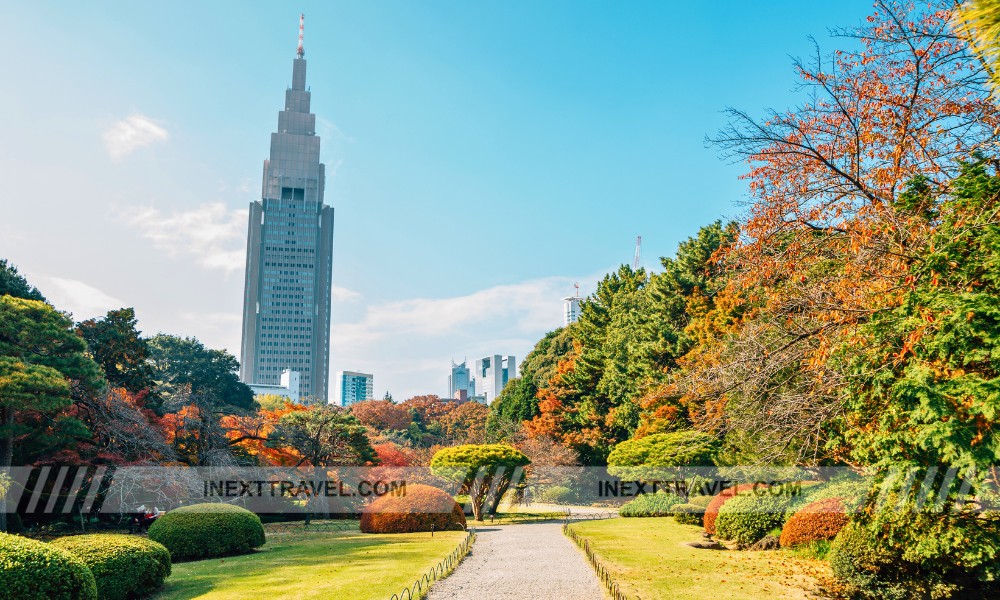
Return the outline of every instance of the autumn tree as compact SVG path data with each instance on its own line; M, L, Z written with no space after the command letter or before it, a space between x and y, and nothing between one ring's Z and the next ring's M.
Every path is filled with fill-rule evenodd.
M482 444L485 440L485 430L489 409L484 405L474 401L468 401L461 404L443 416L440 421L443 428L445 437L450 443L465 444Z
M271 447L297 453L301 458L294 466L328 467L333 466L362 466L376 463L377 457L368 439L365 426L356 418L341 408L329 405L316 405L304 410L288 412L278 420L273 431L268 437L268 443Z
M262 401L260 410L247 414L226 415L221 418L220 425L224 431L229 444L241 454L252 458L254 462L262 466L294 466L303 458L293 446L269 444L283 416L294 412L309 410L306 406L290 402L286 398L278 397L282 400L279 404L270 400L266 405Z
M352 404L349 408L349 412L356 417L360 422L378 432L394 430L406 430L411 422L411 416L408 409L387 400L368 400Z
M996 143L1000 124L981 64L949 27L951 4L942 2L920 11L898 3L877 2L874 14L860 27L839 32L859 47L795 64L805 93L801 105L757 119L742 111L730 109L731 124L711 140L726 156L747 160L751 204L737 244L721 261L728 270L728 283L705 320L728 323L715 345L698 349L686 360L685 395L695 409L700 427L744 433L759 448L758 459L822 461L828 436L826 424L840 413L845 376L829 359L835 348L849 339L857 327L902 303L909 267L920 258L928 237L927 227L912 227L914 214L897 200L909 181L919 176L931 189L945 188L957 173L961 158Z
M440 443L444 440L444 430L441 420L446 414L458 407L459 403L455 400L439 398L435 395L423 395L410 398L399 405L410 413L411 421L407 429L406 436L414 445L428 447Z
M955 17L958 31L968 40L971 47L981 58L984 62L983 66L991 78L995 88L1000 86L1000 24L1000 0L968 0L959 4Z

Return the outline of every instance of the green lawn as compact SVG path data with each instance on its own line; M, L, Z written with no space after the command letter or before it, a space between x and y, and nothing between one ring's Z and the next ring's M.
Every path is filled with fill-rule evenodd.
M385 600L413 582L453 551L466 536L463 532L437 532L432 538L430 533L378 535L361 533L355 529L350 531L269 534L267 544L254 554L176 564L160 593L154 597L159 600L199 598L212 599L236 599L292 596L298 598L350 598L354 600Z
M576 533L590 541L591 548L599 555L629 597L644 599L664 598L683 599L725 598L729 600L755 600L761 598L808 598L810 589L815 589L816 579L826 577L829 572L826 562L795 557L784 551L766 551L760 552L694 549L683 544L701 539L701 527L677 524L672 517L662 518L622 518L576 523L570 526Z

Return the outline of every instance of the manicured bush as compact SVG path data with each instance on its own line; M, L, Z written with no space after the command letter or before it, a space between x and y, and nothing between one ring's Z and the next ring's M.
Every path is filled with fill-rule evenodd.
M674 515L675 520L680 524L695 525L701 526L703 523L704 508L690 503L675 504L671 509Z
M220 556L248 553L263 545L266 540L262 523L257 515L239 507L218 503L206 503L193 505L172 510L160 517L150 526L148 534L150 539L164 545L169 551L174 562Z
M118 534L93 534L60 538L53 541L52 545L67 551L79 558L88 566L96 580L98 595L102 600L118 600L145 595L159 588L171 571L170 552L161 544L139 536Z
M802 507L787 520L782 530L780 541L782 547L791 547L809 542L833 540L849 520L844 502L839 498L828 498L810 503Z
M45 598L51 600L96 600L98 596L94 576L84 562L69 552L48 544L11 534L0 533L0 600L19 600L29 598Z
M542 490L539 496L539 500L543 502L550 503L559 504L571 502L573 500L574 492L569 488L565 486L552 486Z
M405 494L399 495L384 495L374 501L364 509L360 522L361 531L367 533L406 533L437 530L465 530L466 520L462 508L451 495L437 488L420 484L406 485Z
M673 515L672 507L683 502L681 498L673 494L661 492L651 494L642 494L622 506L619 510L619 515L623 517L656 517L669 516Z
M739 495L723 504L720 508L714 525L717 537L746 545L759 541L775 529L779 529L783 525L785 511L790 501L789 496L763 489Z
M713 499L713 496L709 496L692 496L688 498L687 503L701 508L702 510L706 509Z
M682 430L669 433L655 434L640 438L627 440L616 445L607 458L608 474L628 480L663 480L687 477L685 467L712 466L721 446L717 437L702 432L691 430Z
M855 523L848 523L836 536L829 552L829 562L834 575L841 583L846 585L848 594L857 597L881 597L901 600L908 597L904 586L898 581L888 581L886 576L893 571L893 556L878 545L877 540L862 527Z
M734 498L740 493L753 489L753 484L742 484L727 489L713 496L706 508L703 519L705 529L708 534L716 534L715 523L720 509L725 503Z
M524 477L524 467L531 463L529 458L508 444L469 444L440 449L433 457L430 464L433 475L461 483L461 493L468 493L476 521L483 521L483 509L488 500L487 510L488 514L494 514L508 488L521 483Z
M969 508L958 510L918 510L911 506L899 506L890 495L883 511L877 513L869 511L857 516L841 530L830 547L829 560L834 575L850 597L877 600L887 599L936 598L991 599L1000 597L1000 564L996 559L1000 541L1000 522Z

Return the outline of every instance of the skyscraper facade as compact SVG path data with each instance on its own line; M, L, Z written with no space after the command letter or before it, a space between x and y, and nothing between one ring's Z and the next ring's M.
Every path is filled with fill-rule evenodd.
M452 362L448 385L449 385L448 397L453 399L460 390L465 390L468 396L475 396L475 383L467 366L465 361L459 364Z
M574 296L564 298L563 326L567 326L578 321L581 313L581 304L582 300L579 294L579 285L578 283L573 286L576 288L576 292Z
M508 356L494 355L489 357L485 357L476 361L475 366L474 379L475 387L484 399L486 404L492 403L499 395L509 380L517 377L515 356Z
M284 110L279 112L277 131L271 134L269 159L264 161L261 199L250 204L241 357L241 380L249 384L278 384L285 369L300 372L300 395L326 401L328 396L331 284L334 208L324 204L325 169L320 160L320 139L315 133L315 115L310 112L311 95L306 85L306 62L302 45L300 24L300 44L293 65L291 86L285 92Z
M335 395L336 399L335 403L343 407L348 407L355 403L373 399L374 388L373 387L373 375L364 373L348 371L341 371L337 373L336 382L337 387Z

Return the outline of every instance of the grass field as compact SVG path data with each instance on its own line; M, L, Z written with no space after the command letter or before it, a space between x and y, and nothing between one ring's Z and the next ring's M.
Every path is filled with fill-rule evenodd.
M664 598L683 599L725 598L729 600L756 600L760 598L808 598L818 579L829 574L826 562L795 557L783 551L765 551L761 552L695 549L683 544L701 539L701 527L677 524L672 517L662 518L622 518L577 523L569 526L579 535L589 540L591 547L614 574L619 584L629 596L644 599Z
M430 533L380 535L364 534L355 529L349 531L269 534L267 544L254 554L176 564L160 593L154 596L157 600L200 598L216 600L279 597L314 598L350 598L354 600L384 600L408 586L452 552L466 536L464 532L437 532L432 538Z

